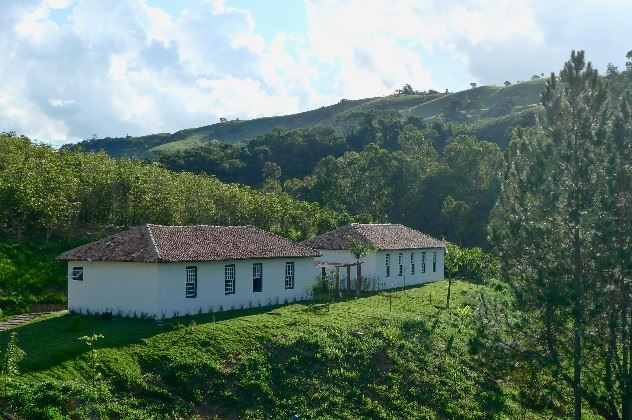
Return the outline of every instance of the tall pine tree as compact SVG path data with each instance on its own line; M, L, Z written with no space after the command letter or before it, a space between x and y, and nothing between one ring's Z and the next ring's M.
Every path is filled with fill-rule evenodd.
M542 96L545 118L541 127L520 131L508 149L501 195L493 214L491 225L492 240L496 243L510 274L520 307L534 319L525 336L537 348L540 366L547 368L572 391L574 418L581 419L582 401L605 417L629 419L629 386L630 276L624 265L630 259L629 182L623 174L629 166L630 118L625 100L612 130L606 85L589 63L585 62L583 52L573 52L558 78L552 75Z

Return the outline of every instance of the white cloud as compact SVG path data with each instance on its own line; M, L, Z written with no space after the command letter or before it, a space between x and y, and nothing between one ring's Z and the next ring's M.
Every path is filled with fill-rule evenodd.
M279 31L274 38L265 40L257 31L257 26L250 12L229 7L221 0L192 0L180 14L172 15L144 0L23 0L0 2L0 85L0 130L10 130L59 143L89 137L93 132L101 136L137 135L175 130L213 123L220 117L243 118L292 113L336 102L341 98L355 98L388 94L406 82L418 89L466 88L469 82L490 83L528 79L532 74L559 70L572 49L586 49L588 57L602 70L609 60L621 66L629 49L627 29L632 18L630 0L604 0L598 3L586 0L550 2L545 0L463 0L451 2L436 0L305 0L307 23L304 34Z
M255 31L252 17L246 12L225 7L221 1L196 1L175 18L141 0L113 2L106 0L83 0L74 4L48 1L24 3L8 2L0 3L0 16L5 20L0 28L0 52L4 58L0 66L0 82L12 88L0 97L0 130L13 130L46 141L61 143L88 137L93 133L103 136L139 135L148 133L170 131L217 122L220 116L247 118L299 111L299 104L310 103L302 83L282 84L286 77L278 77L283 65L294 66L291 56L280 64L270 63L282 53L273 43L270 47ZM69 20L59 24L50 17L51 7L69 7Z

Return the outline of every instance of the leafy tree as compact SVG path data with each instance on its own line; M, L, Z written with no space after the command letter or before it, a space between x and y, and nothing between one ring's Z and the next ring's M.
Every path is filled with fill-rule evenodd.
M359 240L350 236L351 246L351 252L356 260L357 279L356 280L356 296L359 296L360 294L362 282L361 267L360 260L378 249L376 245L372 243Z
M266 193L237 185L222 183L213 176L171 172L157 164L127 159L115 160L102 153L87 153L53 149L10 134L2 134L0 140L0 232L4 238L31 239L47 238L54 234L63 237L79 236L87 229L106 232L124 227L147 223L176 224L253 224L287 237L302 239L349 222L352 218L345 212L337 213L313 203L300 202L283 193Z
M266 162L263 168L263 176L265 181L262 189L267 192L281 192L282 188L279 180L281 176L281 168L276 163L270 162Z
M478 247L461 247L447 241L446 245L445 268L445 275L449 278L460 279L480 283L486 280L496 277L499 273L500 263L497 258Z
M398 93L406 95L414 94L415 92L413 88L412 88L410 84L404 84L402 88L399 91L398 89Z

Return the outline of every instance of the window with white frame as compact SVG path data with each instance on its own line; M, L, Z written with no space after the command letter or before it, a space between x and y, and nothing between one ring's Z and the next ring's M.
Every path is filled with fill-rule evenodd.
M415 274L415 255L416 254L412 253L410 255L410 274L413 275Z
M424 273L426 272L426 252L422 252L421 257L422 255L421 266L421 272Z
M253 264L253 292L262 292L262 264L260 263L257 263Z
M233 264L231 265L226 265L225 268L225 293L226 295L235 293L235 265Z
M186 275L185 290L185 294L186 298L197 298L197 266L190 266L186 268Z
M386 254L385 257L385 263L386 273L386 277L389 277L390 275L390 254Z
M398 255L398 276L402 276L403 274L403 255L404 254L400 253Z
M71 278L74 280L79 281L83 281L83 267L73 267L71 271Z
M293 289L294 287L294 262L286 262L285 269L285 288L288 289Z
M436 272L437 260L437 253L435 252L433 252L433 272Z

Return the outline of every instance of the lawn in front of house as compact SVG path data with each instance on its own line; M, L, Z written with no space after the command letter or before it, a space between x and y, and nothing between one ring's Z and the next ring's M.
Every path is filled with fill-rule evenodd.
M101 375L102 395L95 396L91 403L110 416L208 415L212 413L221 417L262 418L285 418L298 413L307 418L379 418L398 417L417 418L448 417L475 418L489 413L506 414L509 409L503 391L486 379L471 361L467 346L472 333L470 306L480 286L454 281L452 310L445 310L447 282L443 281L405 290L352 298L327 305L304 303L185 317L162 322L134 319L105 320L92 316L64 315L36 322L17 328L20 347L26 351L19 383L35 389L44 381L53 387L68 387L61 413L68 414L84 397L79 384L90 384L96 371ZM95 354L79 337L94 334L104 335L94 344ZM5 345L9 334L0 332L0 347ZM116 408L106 403L117 400ZM34 401L44 398L33 394Z

